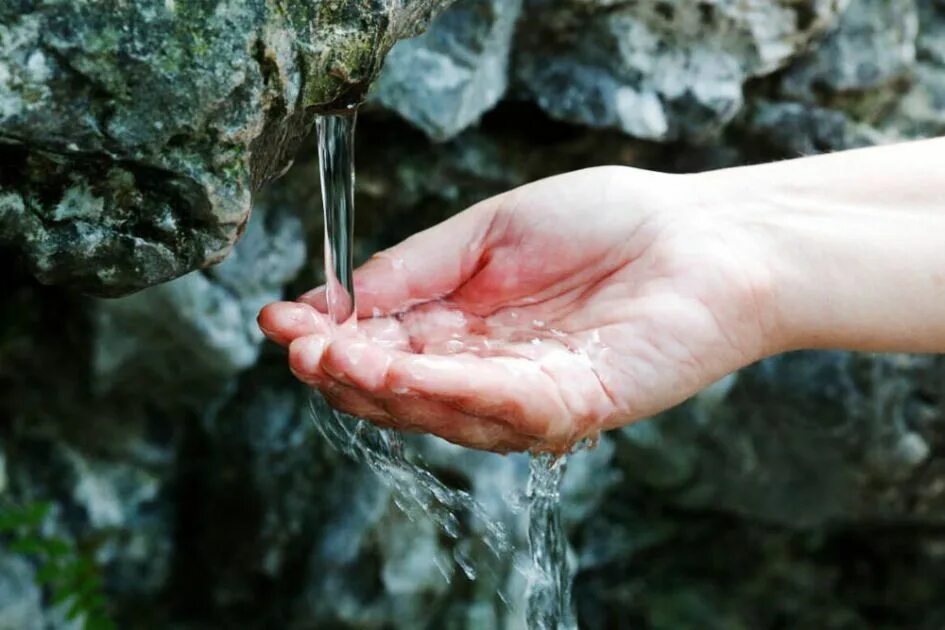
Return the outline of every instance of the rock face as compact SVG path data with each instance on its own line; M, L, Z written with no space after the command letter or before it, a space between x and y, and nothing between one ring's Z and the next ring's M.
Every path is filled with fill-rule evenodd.
M426 438L410 443L440 478L471 493L514 534L518 550L492 564L472 516L461 514L458 538L446 537L427 520L407 518L387 484L329 448L312 424L308 392L286 372L284 352L262 342L252 322L258 305L316 284L322 236L312 142L292 170L260 192L244 235L223 263L117 300L97 300L35 283L31 275L95 290L118 291L151 283L152 246L166 247L174 276L192 267L177 254L201 242L227 249L255 185L282 168L308 113L336 102L376 69L366 59L348 79L325 72L356 33L400 33L428 3L280 3L184 3L178 0L93 12L84 4L17 2L0 7L0 229L6 236L0 255L7 287L0 311L0 493L21 502L52 501L51 529L92 551L101 569L111 613L127 627L521 628L523 515L507 497L524 484L525 459L466 451ZM360 259L489 195L561 171L611 162L672 171L700 170L945 133L945 10L937 0L642 2L457 0L422 37L397 43L359 121L357 255ZM941 357L807 352L775 357L730 376L674 411L609 435L570 467L563 507L579 571L574 594L582 628L718 629L859 628L938 630L945 626L945 361ZM33 558L0 552L0 626L55 625L62 616L36 584ZM468 581L454 559L465 554L478 561L479 577ZM105 73L110 50L122 50L124 72ZM165 28L170 22L215 34L209 40ZM141 24L164 28L159 47Z
M482 0L478 2L462 2L436 19L425 34L397 45L385 61L385 69L374 89L375 99L385 107L396 112L423 130L433 139L442 140L450 138L475 122L503 96L507 85L508 61L514 27L521 9L521 0Z
M316 112L342 108L359 100L385 55L396 39L414 34L445 0L358 3L247 1L107 3L65 3L42 0L18 0L0 7L0 240L21 249L40 281L68 285L102 295L120 294L162 282L221 260L229 251L249 217L252 191L285 169Z
M772 73L784 65L834 20L843 3L837 0L769 1L747 4L732 0L630 3L530 1L528 10L542 18L522 35L515 75L527 95L554 118L597 127L613 127L640 138L655 140L704 137L716 133L740 111L743 105L743 85L751 78Z

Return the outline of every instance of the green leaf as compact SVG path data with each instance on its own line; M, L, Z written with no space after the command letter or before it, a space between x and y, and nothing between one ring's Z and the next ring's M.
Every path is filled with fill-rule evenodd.
M103 615L99 614L87 616L84 625L84 630L115 630L116 626L112 621Z
M27 524L33 527L39 527L46 518L52 508L52 504L48 502L38 502L26 506L24 514Z
M46 550L48 555L53 558L60 558L75 553L74 547L68 541L58 538L50 538L46 540Z
M34 536L28 536L14 541L9 545L9 549L19 554L41 556L45 555L46 548L44 540Z
M51 602L52 606L57 606L66 602L75 596L70 589L62 588L60 587L54 591L51 598Z
M60 576L60 567L52 563L47 563L40 567L35 576L36 580L39 584L49 585L58 580Z

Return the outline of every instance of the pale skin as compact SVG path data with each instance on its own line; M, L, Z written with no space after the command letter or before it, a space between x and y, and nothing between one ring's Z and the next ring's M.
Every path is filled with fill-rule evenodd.
M375 256L355 272L358 324L334 325L326 315L324 290L315 289L294 302L273 303L261 311L258 324L270 339L289 348L289 367L300 380L322 391L335 407L385 426L432 433L459 444L494 451L539 450L563 451L579 439L654 415L681 402L723 376L772 354L806 348L945 353L945 138L691 175L670 175L623 167L594 168L549 178L489 199Z

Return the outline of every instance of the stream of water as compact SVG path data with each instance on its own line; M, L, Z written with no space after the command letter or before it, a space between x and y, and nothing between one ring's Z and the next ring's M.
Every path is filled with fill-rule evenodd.
M369 467L390 490L397 506L410 518L429 518L450 538L459 539L462 514L473 521L474 530L497 561L505 558L514 550L510 536L503 525L491 518L486 509L467 492L447 486L428 470L416 456L409 458L402 434L335 411L319 400L313 402L312 417L318 432L337 450ZM526 600L526 624L531 630L569 630L576 627L571 604L571 572L567 559L567 543L560 517L560 488L567 457L532 456L526 494L529 520L528 533L531 567L520 568L527 577ZM325 269L329 316L337 323L345 323L355 315L355 304L352 267L352 249L354 217L354 141L356 110L349 114L322 116L316 121L325 230ZM487 566L466 554L454 553L454 559L468 579L475 579ZM445 578L449 579L452 572L441 566Z

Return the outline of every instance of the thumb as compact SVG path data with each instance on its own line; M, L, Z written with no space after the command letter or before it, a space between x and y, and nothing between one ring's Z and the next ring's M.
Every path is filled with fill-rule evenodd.
M487 240L499 207L501 195L481 202L439 224L412 236L395 246L376 254L354 272L355 296L358 316L364 318L376 315L387 315L405 310L416 304L445 297L457 289L480 268ZM300 296L298 300L309 304L324 313L327 308L324 286Z

